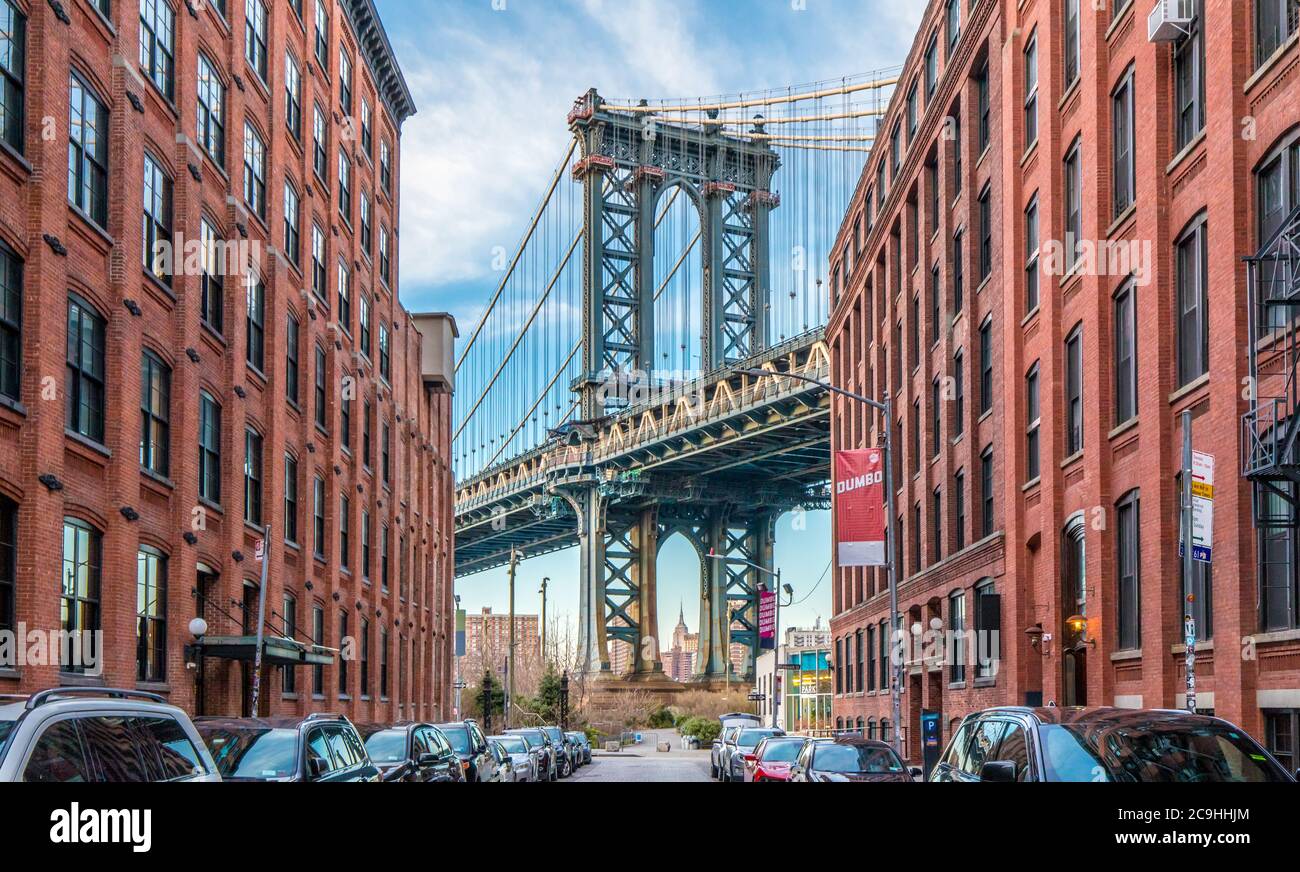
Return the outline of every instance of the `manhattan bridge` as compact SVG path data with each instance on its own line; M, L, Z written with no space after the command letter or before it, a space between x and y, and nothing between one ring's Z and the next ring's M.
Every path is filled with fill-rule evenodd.
M700 558L699 641L694 681L712 687L726 680L732 644L746 647L742 679L751 677L758 642L758 592L772 586L773 549L777 519L787 511L829 507L830 394L817 384L831 378L824 329L830 306L828 257L898 77L892 69L835 80L762 92L673 100L605 100L594 88L576 100L566 119L572 136L522 237L457 359L453 451L456 475L456 573L458 578L568 547L579 546L579 650L587 675L610 675L609 641L630 645L628 682L652 686L663 681L656 643L656 562L661 544L680 533ZM812 381L779 377L792 372Z

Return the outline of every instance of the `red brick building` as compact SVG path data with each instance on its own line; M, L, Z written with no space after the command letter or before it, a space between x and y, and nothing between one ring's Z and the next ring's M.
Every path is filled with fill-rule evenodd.
M267 655L262 711L280 714L337 709L361 721L450 716L452 572L449 362L455 327L445 315L411 315L399 304L396 262L400 128L414 107L372 0L62 1L0 0L0 322L0 642L2 694L78 682L154 690L195 713L248 713L260 571L255 550L268 524ZM98 669L28 655L24 640L102 630ZM200 646L189 629L196 616L208 623Z
M873 395L894 394L900 597L906 627L1000 631L997 666L908 654L904 700L906 734L916 735L921 710L941 711L945 738L958 717L992 704L1044 703L1164 707L1184 705L1183 617L1189 607L1198 624L1197 706L1239 723L1292 763L1300 693L1300 637L1294 533L1255 530L1251 483L1240 476L1248 333L1245 257L1254 254L1296 203L1300 175L1297 22L1277 0L1201 0L1171 34L1148 40L1149 0L1119 2L1100 10L1080 0L931 0L832 257L834 307L829 332L838 384ZM834 588L835 716L841 726L879 735L890 717L888 670L881 667L889 599L885 571L841 567ZM1195 448L1216 457L1213 563L1184 584L1179 553L1180 414L1192 409ZM882 436L880 415L837 400L833 436L835 449L876 445ZM1273 555L1265 587L1258 566L1263 548Z

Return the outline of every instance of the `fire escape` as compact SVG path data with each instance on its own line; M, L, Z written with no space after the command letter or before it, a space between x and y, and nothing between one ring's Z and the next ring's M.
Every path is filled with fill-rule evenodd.
M1243 417L1243 476L1256 484L1254 504L1256 525L1263 530L1297 526L1300 521L1296 507L1300 501L1300 388L1300 207L1291 212L1254 257L1247 258L1249 323L1248 357L1251 392L1250 409Z

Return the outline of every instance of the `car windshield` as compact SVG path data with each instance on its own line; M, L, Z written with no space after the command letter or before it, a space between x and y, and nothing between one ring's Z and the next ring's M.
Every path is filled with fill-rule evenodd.
M1275 782L1287 780L1284 772L1244 733L1224 724L1189 725L1185 723L1145 724L1133 727L1106 727L1084 724L1043 725L1041 735L1047 781L1179 782Z
M214 759L223 778L261 780L291 778L296 772L297 731L290 729L212 729L199 726L200 732Z
M526 742L522 736L504 736L497 739L507 752L514 754L520 754L525 753L529 750Z
M470 743L467 730L464 726L458 727L453 726L441 728L448 741L452 748L459 753L470 753Z
M895 754L889 749L860 745L826 743L828 744L818 745L814 753L812 768L819 771L842 773L884 774L903 772L903 766Z
M549 735L553 743L559 744L564 742L564 734L559 728L545 728L545 732Z
M778 735L776 731L769 729L763 730L747 729L741 731L736 741L737 747L753 749L762 739L774 735Z
M8 738L12 731L15 721L0 721L0 757L3 757Z
M400 762L406 760L406 730L382 730L371 735L365 742L366 749L373 763L380 765Z
M803 739L793 740L770 740L765 744L763 752L760 758L763 762L792 762L796 759L804 744Z

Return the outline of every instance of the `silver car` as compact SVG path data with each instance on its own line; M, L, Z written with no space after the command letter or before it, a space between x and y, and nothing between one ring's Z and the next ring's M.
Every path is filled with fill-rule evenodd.
M530 747L528 742L522 735L499 735L489 737L489 741L498 743L511 758L516 782L535 782L539 780L540 765L538 751Z
M740 726L724 726L718 737L712 741L710 774L713 779L723 779L725 761L724 756L728 741L733 740L735 735L740 730Z
M49 783L189 781L218 782L222 780L215 762L187 714L156 694L105 688L56 688L25 697L0 697L0 782L40 782ZM134 753L121 753L129 747Z

